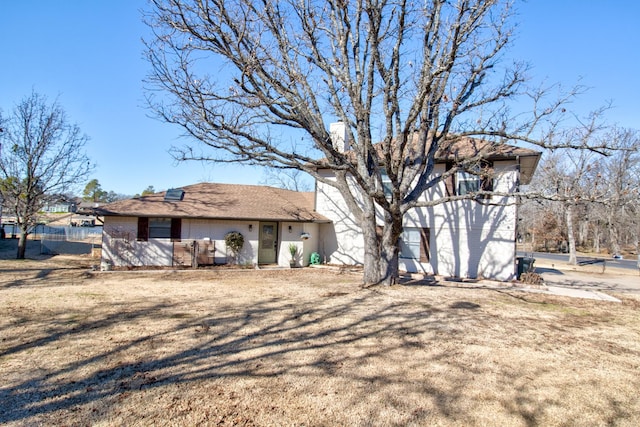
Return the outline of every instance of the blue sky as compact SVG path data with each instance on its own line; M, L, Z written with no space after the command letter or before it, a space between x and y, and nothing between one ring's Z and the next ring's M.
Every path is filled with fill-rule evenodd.
M140 192L150 185L159 190L205 181L251 184L263 179L262 172L251 168L194 163L176 165L168 152L170 146L180 144L179 129L153 119L145 106L142 82L149 68L144 58L141 39L148 31L141 19L141 10L147 7L146 0L0 0L0 107L5 114L21 99L35 91L59 101L72 122L77 123L90 138L88 154L98 167L91 178L97 178L105 190L131 195ZM640 32L636 23L640 8L640 3L630 0L532 0L519 6L520 13L518 35L510 55L532 63L531 77L572 86L579 81L592 89L575 105L580 111L589 111L610 100L615 107L607 113L608 120L630 128L640 128L638 109L640 94L638 79Z

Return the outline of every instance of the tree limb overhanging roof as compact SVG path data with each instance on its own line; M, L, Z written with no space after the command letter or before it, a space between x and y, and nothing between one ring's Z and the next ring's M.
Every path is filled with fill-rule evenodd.
M204 219L248 220L306 222L331 222L327 218L314 211L314 192L298 192L265 186L210 183L200 183L179 188L185 192L182 200L165 200L165 191L141 197L119 201L104 205L95 210L97 215L107 216L166 217Z
M436 154L436 162L444 162L451 161L456 162L461 160L475 157L481 154L483 159L492 160L518 160L520 167L520 184L529 184L540 159L541 153L535 150L520 147L503 143L497 143L481 139L467 137L463 137L454 141L449 144L445 144L440 147Z
M542 154L538 151L509 144L462 136L455 136L451 139L441 141L434 159L436 163L459 162L472 158L491 160L517 160L520 166L520 184L529 184ZM391 157L395 162L401 156L415 158L416 154L415 145L408 144L402 153L397 144L391 144ZM373 146L380 158L384 157L383 152L384 146L380 142ZM344 153L347 158L354 162L356 154L352 149ZM414 139L414 144L418 143Z

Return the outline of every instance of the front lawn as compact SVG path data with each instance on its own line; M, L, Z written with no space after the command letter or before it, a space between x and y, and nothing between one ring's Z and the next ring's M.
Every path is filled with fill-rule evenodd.
M34 261L0 260L0 376L0 423L11 425L248 425L271 426L296 425L404 426L409 425L640 425L640 300L619 294L623 304L556 297L512 291L415 284L361 289L358 276L314 269L266 271L91 272L64 258Z

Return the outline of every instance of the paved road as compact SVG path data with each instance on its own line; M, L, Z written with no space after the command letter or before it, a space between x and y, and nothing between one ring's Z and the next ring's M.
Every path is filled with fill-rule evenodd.
M606 267L610 267L619 268L627 270L638 270L638 261L626 259L622 260L616 260L616 259L600 257L596 258L592 257L578 256L578 261L587 263L594 260L603 261L606 263ZM529 257L532 253L535 260L550 262L559 264L568 262L568 254L561 254L537 252L531 252L517 251L517 257L525 256Z
M629 293L640 295L640 275L637 268L631 269L623 263L607 262L605 272L600 268L600 264L579 266L571 266L566 263L567 255L545 254L540 255L537 253L533 255L536 259L534 266L536 272L542 275L546 285L562 287L568 289L585 290L608 293Z

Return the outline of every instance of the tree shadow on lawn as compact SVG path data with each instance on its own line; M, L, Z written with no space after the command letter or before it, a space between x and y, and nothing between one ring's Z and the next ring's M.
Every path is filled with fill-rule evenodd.
M30 372L24 382L0 387L0 422L26 422L30 417L68 410L99 401L106 405L117 405L117 397L129 391L151 389L215 379L257 379L288 375L321 379L340 377L350 384L362 385L363 393L345 396L350 405L357 405L368 398L370 390L400 391L399 396L419 393L434 406L439 417L451 417L464 422L467 416L459 410L468 398L466 388L470 382L500 368L481 364L470 366L452 356L450 344L464 338L461 325L472 324L480 328L491 326L492 318L479 304L466 301L454 301L444 309L416 301L389 301L370 289L349 293L327 293L316 303L302 303L279 297L258 299L242 306L224 303L214 307L215 313L197 314L184 310L199 301L183 301L178 304L150 304L136 308L124 303L110 305L104 315L91 314L92 321L70 322L60 313L53 313L46 335L2 350L0 357L27 357L31 350L46 346L62 345L65 340L104 334L106 339L118 325L158 322L169 325L163 330L116 343L110 350L92 349L93 354L43 372ZM540 402L528 396L531 385L521 381L522 372L503 370L503 377L496 386L500 388L515 388L516 398L500 403L506 411L513 412L526 424L535 425L547 405L556 404L551 397ZM426 364L441 364L449 366L437 380L413 377ZM365 367L381 360L404 365L389 373L368 371ZM434 416L433 410L416 409L400 423L423 421ZM167 354L161 344L174 341L177 350ZM373 423L386 421L373 412L369 419ZM403 406L400 402L384 404Z
M18 244L18 239L4 238L6 239L0 239L0 260L16 260ZM51 258L54 254L45 254L41 253L41 242L38 240L27 239L25 254L25 258L33 260L42 260Z

